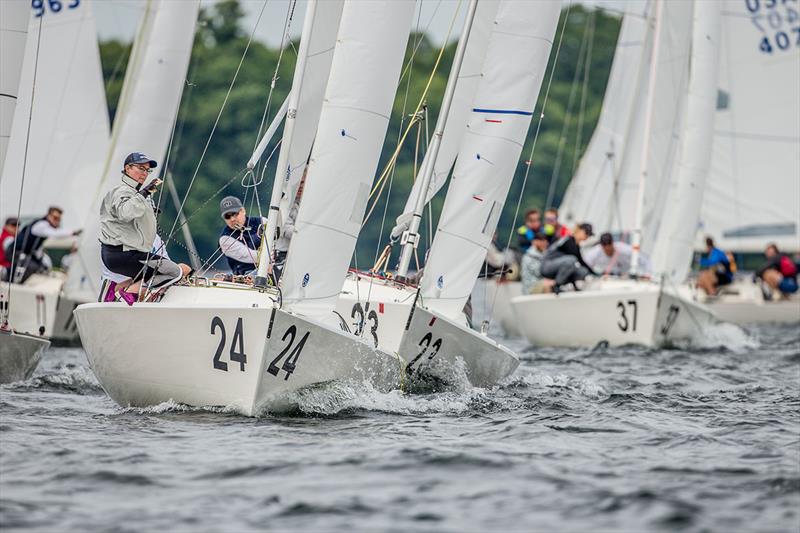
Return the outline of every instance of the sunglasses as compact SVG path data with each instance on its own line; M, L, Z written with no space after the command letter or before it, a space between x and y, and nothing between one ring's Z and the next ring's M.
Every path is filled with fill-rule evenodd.
M238 215L238 211L236 212L229 212L224 214L223 217L226 220L228 220Z
M131 166L138 169L143 172L145 172L148 174L152 173L153 170L148 166L147 167L139 164L132 164L129 166Z

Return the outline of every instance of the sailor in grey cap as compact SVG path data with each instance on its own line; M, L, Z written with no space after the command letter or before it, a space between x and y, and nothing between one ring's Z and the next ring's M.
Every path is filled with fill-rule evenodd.
M266 224L266 217L248 217L240 199L235 196L227 196L220 201L220 213L225 222L225 226L220 234L219 241L220 249L227 259L230 268L234 275L253 275L258 263L258 254L261 244L261 236L258 230L261 225Z

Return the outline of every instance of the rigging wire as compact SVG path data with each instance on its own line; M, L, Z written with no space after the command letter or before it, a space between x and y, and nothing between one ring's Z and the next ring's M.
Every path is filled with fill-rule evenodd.
M528 180L531 167L533 164L533 157L541 129L545 111L561 49L564 35L572 5L572 0L570 0L566 8L555 54L544 96L540 113L528 158L526 162L526 167L519 196L515 208L515 210L506 245L506 249L510 247L524 194ZM498 291L495 291L489 311L486 317L486 327L490 326L497 299L497 295Z
M43 17L40 17L37 38L31 92L31 97L29 109L26 136L21 173L20 194L17 209L17 216L18 224L20 219L26 173L33 108L36 86L41 38ZM11 287L14 279L15 279L17 239L15 237L12 247L12 255L7 287L6 307L3 311L4 315L1 325L6 321L10 312L11 302Z
M545 203L544 204L545 208L552 206L556 183L559 177L565 149L569 128L571 122L575 97L577 93L577 88L579 84L579 77L582 71L581 67L584 60L586 48L589 23L589 18L587 17L582 40L570 89L565 117L562 127L557 150L556 159L551 176Z
M578 122L576 134L576 140L573 153L573 161L570 175L574 175L581 154L581 150L583 133L583 126L585 117L586 99L588 91L588 84L593 51L596 11L592 11L589 16L590 25L589 32L587 53L585 58L582 94L578 117Z

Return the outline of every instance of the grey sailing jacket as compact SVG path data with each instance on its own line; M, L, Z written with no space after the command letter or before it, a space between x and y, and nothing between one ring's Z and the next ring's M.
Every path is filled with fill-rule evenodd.
M122 182L106 194L100 207L100 242L109 245L121 245L125 251L132 250L147 252L151 250L157 230L156 220L152 198L144 196L138 192L138 183L126 175L122 175Z

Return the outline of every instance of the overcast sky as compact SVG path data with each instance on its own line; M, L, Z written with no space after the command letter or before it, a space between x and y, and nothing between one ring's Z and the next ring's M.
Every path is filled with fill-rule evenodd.
M101 39L116 38L126 40L132 39L143 10L146 0L106 0L93 2L93 6ZM254 36L259 40L271 46L277 46L281 41L285 21L290 0L240 0L246 14L244 25L250 33L258 20ZM447 32L459 4L458 0L423 0L421 4L421 11L418 9L415 21L419 20L419 29L428 31L436 44L440 44L447 36ZM623 9L628 2L637 2L645 0L574 0L587 5L597 5L616 11ZM302 26L306 2L299 0L293 18L290 33L293 38L299 36ZM457 35L466 9L467 2L462 0L460 14L456 21L451 39ZM216 0L201 0L201 6L211 6ZM258 16L264 9L259 22ZM188 0L167 0L177 2ZM538 0L527 0L534 3ZM564 0L565 6L568 0Z

